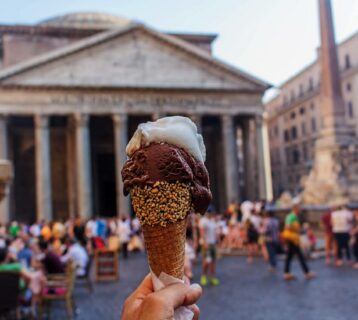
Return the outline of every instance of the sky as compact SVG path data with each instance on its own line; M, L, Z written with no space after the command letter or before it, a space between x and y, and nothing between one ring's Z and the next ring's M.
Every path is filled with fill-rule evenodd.
M0 24L32 24L56 15L81 11L96 11L109 13L140 21L160 31L215 33L219 35L214 44L214 55L219 58L251 74L276 86L281 84L316 58L316 50L319 44L318 0L10 0L0 0ZM358 31L358 0L332 0L334 15L337 42L341 41Z

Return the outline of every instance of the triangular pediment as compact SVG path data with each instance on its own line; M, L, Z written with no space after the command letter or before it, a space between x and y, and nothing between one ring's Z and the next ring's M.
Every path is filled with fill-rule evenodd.
M179 39L159 33L142 25L135 25L123 30L110 31L81 41L75 44L49 53L0 72L0 83L5 84L40 86L55 86L76 87L80 86L115 87L181 88L218 89L247 90L265 90L266 84L243 73L236 69L214 60L209 54Z

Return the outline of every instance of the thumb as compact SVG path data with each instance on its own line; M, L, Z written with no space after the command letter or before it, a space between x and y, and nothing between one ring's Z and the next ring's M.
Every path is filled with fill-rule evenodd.
M173 284L166 287L162 289L155 293L155 294L164 299L175 309L181 306L186 306L190 305L195 304L197 300L201 297L202 293L202 289L199 284L186 285L188 284L176 283L178 284Z

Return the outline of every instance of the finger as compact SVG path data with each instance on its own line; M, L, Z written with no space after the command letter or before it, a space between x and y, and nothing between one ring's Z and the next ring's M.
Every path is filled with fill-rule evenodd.
M141 283L134 292L133 295L137 295L136 296L140 294L143 295L147 295L153 292L154 290L152 280L150 272L143 280Z
M194 284L190 286L180 283L176 283L178 284L173 284L166 287L162 289L155 293L158 297L163 299L169 303L174 309L180 306L185 306L194 304L200 297L202 293L202 288L198 284Z
M198 320L200 315L200 311L199 307L196 304L192 305L186 307L192 311L194 315L193 314L193 319L191 320Z

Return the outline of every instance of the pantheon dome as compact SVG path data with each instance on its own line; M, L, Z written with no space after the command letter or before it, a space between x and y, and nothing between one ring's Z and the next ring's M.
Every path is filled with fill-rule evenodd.
M38 25L44 26L48 26L66 28L71 28L94 29L102 29L119 28L128 25L131 21L128 19L114 15L105 13L93 12L80 12L76 13L72 13L53 17L40 22Z

